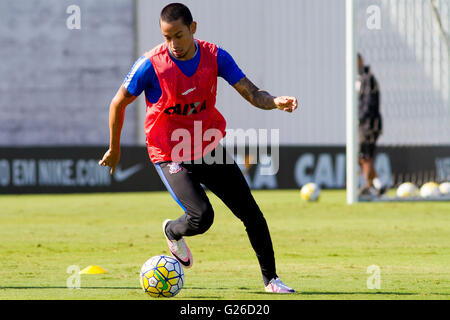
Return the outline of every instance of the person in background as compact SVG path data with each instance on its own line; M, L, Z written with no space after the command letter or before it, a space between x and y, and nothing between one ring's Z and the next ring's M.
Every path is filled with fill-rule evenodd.
M364 64L363 58L359 52L357 56L358 66L358 74L357 83L358 99L359 121L358 133L359 139L359 164L364 175L365 179L365 185L360 188L359 195L364 196L380 196L386 191L379 179L374 166L374 158L376 150L376 143L382 132L382 117L380 111L380 92L378 82L371 71L370 66Z

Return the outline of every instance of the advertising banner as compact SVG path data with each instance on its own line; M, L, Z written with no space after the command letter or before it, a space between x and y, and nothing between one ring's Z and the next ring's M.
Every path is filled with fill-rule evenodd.
M99 166L98 162L106 151L105 147L38 147L34 148L0 148L0 194L42 193L114 192L137 191L155 191L166 190L150 160L145 147L122 147L120 163L112 176L109 172L109 168ZM261 150L257 148L242 148L234 151L234 157L252 189L292 189L299 188L309 182L314 182L326 189L344 189L346 181L346 163L345 147L318 147L282 146L276 150ZM406 181L420 184L430 181L440 182L450 180L450 147L379 147L375 159L375 167L382 182L387 185L394 186Z

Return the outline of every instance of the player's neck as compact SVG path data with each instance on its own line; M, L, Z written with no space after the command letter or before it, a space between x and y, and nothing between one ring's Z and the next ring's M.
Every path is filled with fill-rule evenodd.
M198 44L196 40L194 40L193 47L190 51L194 52L191 54L186 54L186 56L181 59L176 58L174 54L172 53L170 49L168 50L172 58L176 60L182 61L186 61L191 59L195 57L198 52Z

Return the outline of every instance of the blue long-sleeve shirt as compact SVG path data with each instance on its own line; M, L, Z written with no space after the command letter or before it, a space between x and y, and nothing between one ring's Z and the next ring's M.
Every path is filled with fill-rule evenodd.
M155 70L150 60L145 56L141 56L134 64L124 80L123 85L133 96L138 96L144 91L147 100L152 103L156 103L161 96L162 92ZM217 55L218 77L222 77L224 79L231 85L233 85L243 78L245 75L238 66L230 54L222 48L218 47ZM185 75L189 77L193 75L197 69L200 61L201 52L196 42L197 47L197 51L193 58L186 60L179 60L175 58L170 54L171 58Z

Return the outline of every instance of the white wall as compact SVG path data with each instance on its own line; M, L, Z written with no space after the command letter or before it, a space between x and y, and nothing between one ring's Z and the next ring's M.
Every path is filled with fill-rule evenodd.
M343 144L345 140L344 49L344 2L340 0L287 0L283 1L263 0L227 0L188 0L183 1L190 9L197 24L197 38L218 44L230 53L248 78L258 86L274 95L291 95L299 98L300 108L293 115L279 111L263 111L252 106L247 102L223 79L219 80L217 106L227 120L228 128L238 129L259 128L280 129L280 144L321 144L332 145ZM161 9L172 1L152 0L137 0L137 53L140 55L163 41L158 22ZM144 117L145 103L141 96L138 106L141 117ZM145 140L142 127L140 140L142 144ZM143 119L139 125L143 126Z
M13 146L48 145L108 145L109 141L108 114L110 101L121 84L134 58L134 33L133 0L34 0L16 0L0 2L0 145ZM136 140L134 126L136 122L133 110L129 110L122 138L123 144L133 144ZM80 9L80 29L67 29L66 20L71 16L65 12L70 5L77 5Z
M450 53L446 47L436 19L433 14L429 0L358 0L358 11L359 23L358 42L360 50L379 82L381 94L381 111L383 116L384 132L380 139L380 144L399 145L417 145L450 144L450 74L449 70L450 62ZM365 27L365 9L373 4L380 8L381 18L380 29L370 29ZM438 0L436 3L440 12L443 28L449 31L450 21L450 0Z
M15 146L42 145L107 145L109 140L108 109L110 101L137 57L163 41L158 22L161 9L172 0L16 0L0 2L0 145ZM345 141L345 109L344 0L185 0L198 24L197 38L216 43L231 53L240 67L255 84L275 95L295 95L299 100L301 108L292 114L275 111L263 111L253 107L223 80L219 80L217 106L228 120L228 129L271 128L280 129L280 143L287 145L343 145ZM358 48L368 60L380 82L385 129L380 144L448 144L450 140L450 121L449 92L450 77L448 53L431 14L428 0L358 0ZM145 144L143 125L145 112L144 98L140 97L127 111L122 137L122 144ZM380 30L365 29L366 7L377 4L381 9L382 26ZM81 30L68 30L66 7L73 4L81 7ZM436 0L442 15L443 26L448 31L450 20L450 0Z

